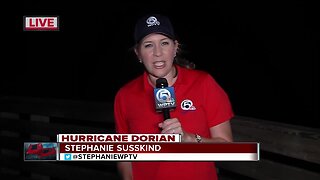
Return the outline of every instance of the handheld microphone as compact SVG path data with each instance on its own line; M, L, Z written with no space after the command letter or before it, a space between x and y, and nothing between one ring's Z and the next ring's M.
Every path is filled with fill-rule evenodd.
M170 119L170 109L172 109L176 107L176 103L174 89L173 87L168 87L168 83L166 79L164 78L160 78L156 80L156 87L154 90L155 104L156 110L162 112L163 114L164 120L169 119Z

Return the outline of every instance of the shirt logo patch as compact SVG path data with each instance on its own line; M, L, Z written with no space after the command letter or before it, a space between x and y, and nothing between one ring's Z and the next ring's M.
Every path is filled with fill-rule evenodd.
M188 111L192 110L196 110L196 108L197 107L193 106L193 102L191 100L187 99L186 99L182 101L181 105L181 109L184 110Z

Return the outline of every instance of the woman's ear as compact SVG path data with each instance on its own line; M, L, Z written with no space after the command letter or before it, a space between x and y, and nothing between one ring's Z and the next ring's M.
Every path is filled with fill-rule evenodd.
M134 51L136 55L139 60L140 63L142 63L142 58L141 58L137 49L138 48L134 48Z
M138 56L138 52L136 46L134 49L135 54Z
M140 59L141 59L139 52L135 46L134 51L135 53L139 60Z

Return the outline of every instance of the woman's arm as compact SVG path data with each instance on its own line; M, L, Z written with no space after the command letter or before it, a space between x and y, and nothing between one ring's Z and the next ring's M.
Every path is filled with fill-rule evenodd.
M117 165L118 171L119 171L121 176L123 180L132 180L132 167L131 162L118 162Z
M201 140L197 139L201 142L218 142L216 143L225 142L231 142L233 141L233 137L231 127L230 121L226 121L222 123L210 128L210 130L211 138L205 138L201 137ZM165 121L166 122L159 123L159 127L163 128L162 133L171 133L182 134L182 141L185 142L198 142L196 138L196 134L189 133L183 130L181 126L181 124L177 118L173 118Z
M201 137L201 142L211 142L216 143L227 142L231 142L233 141L233 137L231 128L230 121L226 121L222 123L210 128L210 130L211 138L207 138ZM195 134L188 133L184 133L184 138L183 136L184 141L189 142L197 142L195 135Z
M231 142L233 141L233 137L231 127L230 121L226 121L222 123L210 128L211 138L212 138L211 141L206 141L206 139L202 140L205 142Z

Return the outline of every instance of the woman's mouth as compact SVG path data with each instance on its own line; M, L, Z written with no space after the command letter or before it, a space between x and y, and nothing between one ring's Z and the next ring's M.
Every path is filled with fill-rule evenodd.
M163 61L157 61L154 63L154 67L157 69L160 69L165 67L165 62Z

